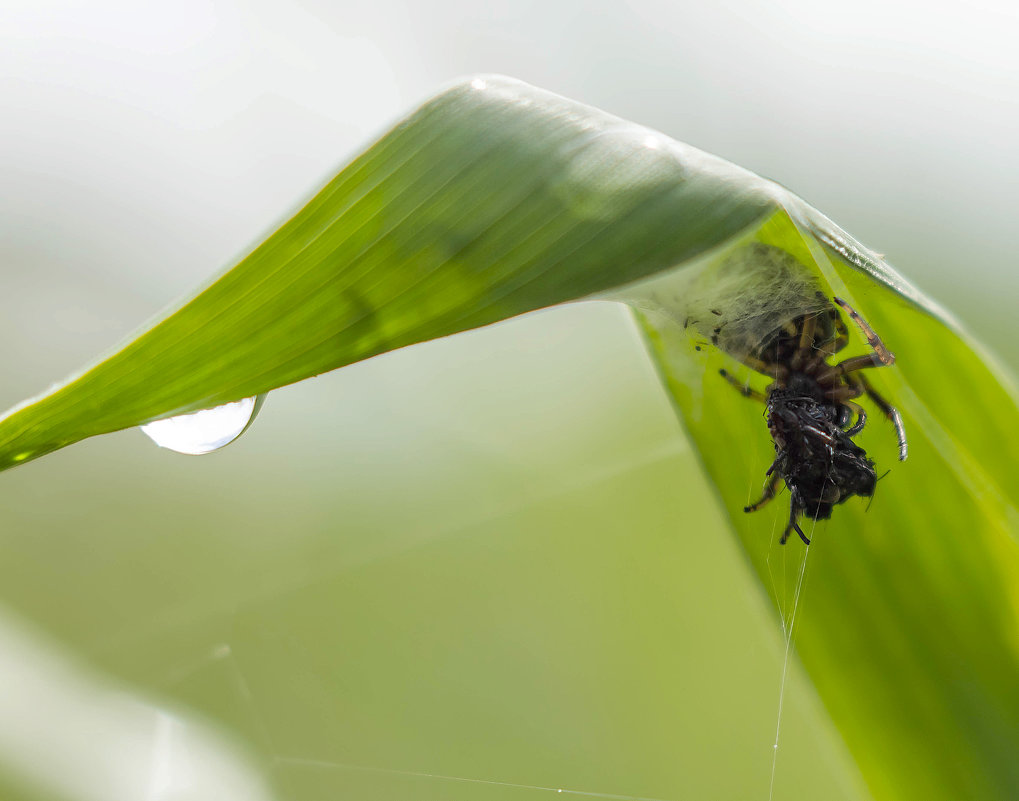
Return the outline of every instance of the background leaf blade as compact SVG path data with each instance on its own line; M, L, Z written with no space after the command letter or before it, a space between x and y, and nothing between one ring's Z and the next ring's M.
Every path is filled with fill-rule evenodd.
M859 498L836 508L831 521L811 526L807 582L796 622L796 647L823 700L853 751L876 798L1011 798L1019 784L1014 754L1019 745L1019 699L1014 688L1019 669L1019 641L1014 588L1019 582L1019 551L1015 541L1016 492L1012 462L1019 419L1013 397L959 334L915 302L919 295L896 280L889 288L809 240L810 234L781 213L759 231L758 240L787 249L808 265L814 260L831 293L849 298L897 354L896 367L873 372L871 379L905 416L911 451L909 461L897 465L892 427L875 414L859 440L889 475L880 483L872 508ZM745 515L741 508L758 494L774 454L760 406L741 397L717 374L721 366L761 388L768 382L714 348L700 346L673 316L640 314L639 319L654 359L760 580L788 624L795 571L775 571L802 547L794 539L784 548L776 543L789 512L786 493L757 513ZM867 345L855 336L851 352L865 352ZM889 268L876 276L895 276ZM699 372L702 384L689 380Z

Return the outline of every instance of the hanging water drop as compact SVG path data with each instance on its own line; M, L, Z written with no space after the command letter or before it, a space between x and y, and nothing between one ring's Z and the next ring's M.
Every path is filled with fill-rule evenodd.
M235 440L248 428L260 409L266 396L264 394L217 406L213 408L163 419L140 426L141 431L159 446L184 454L195 455L205 454L220 449Z

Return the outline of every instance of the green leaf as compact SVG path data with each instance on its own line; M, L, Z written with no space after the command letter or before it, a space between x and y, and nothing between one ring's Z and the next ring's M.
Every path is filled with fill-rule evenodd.
M540 307L594 296L633 304L658 368L761 582L791 625L800 544L776 544L787 513L781 498L753 516L740 511L761 484L773 450L760 410L719 377L718 368L735 369L728 331L715 348L703 321L716 294L746 309L761 306L787 313L803 295L774 264L790 258L816 277L825 294L843 296L869 320L899 357L895 367L874 372L874 383L904 414L912 449L908 463L896 463L893 433L875 416L858 439L882 469L889 468L870 510L856 498L815 531L795 625L795 646L877 798L1014 798L1019 788L1019 720L1015 500L1019 479L1011 465L1017 421L1015 397L945 315L824 217L781 188L755 175L645 129L508 79L487 78L459 84L430 101L346 168L274 235L195 298L72 380L0 419L0 469L25 462L84 438L256 394L396 348L477 327ZM723 287L717 269L735 259L746 267ZM743 372L761 387L766 379Z
M895 367L873 371L870 381L903 412L910 445L909 461L898 463L894 430L871 409L871 421L858 439L884 473L872 505L858 498L836 508L830 522L817 523L805 570L809 599L795 617L797 650L877 798L1013 798L1019 789L1019 692L1019 628L1016 617L1019 558L1015 534L1018 476L1013 465L1019 419L1014 398L964 337L888 267L841 234L837 250L832 228L812 230L793 218L808 219L793 205L732 249L736 255L758 245L779 249L815 269L827 296L838 295L863 314L897 356ZM749 516L741 508L758 497L774 453L759 403L745 398L718 374L722 367L762 390L768 382L719 349L650 296L663 297L665 289L652 285L630 289L650 351L761 581L790 623L798 576L788 553L801 547L795 535L786 547L777 544L789 514L787 495ZM761 275L750 272L744 290L758 293L755 303L784 288L761 286ZM700 283L710 285L724 256L704 265ZM867 353L866 341L855 336L855 352ZM694 279L686 274L682 285L692 287Z
M541 307L575 299L669 268L721 243L756 222L775 207L774 187L740 168L632 124L509 79L487 77L457 85L426 104L349 165L278 231L194 299L83 373L0 421L0 469L24 462L88 437L258 394L396 348L478 327Z

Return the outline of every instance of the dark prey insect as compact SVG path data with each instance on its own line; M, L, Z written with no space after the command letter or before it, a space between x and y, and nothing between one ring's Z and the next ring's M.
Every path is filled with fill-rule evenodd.
M801 315L767 337L754 351L741 359L749 367L774 379L763 394L744 385L723 369L720 373L744 395L765 403L768 426L777 454L766 474L768 478L762 497L743 511L755 512L774 497L782 480L792 495L790 517L780 541L783 545L794 530L807 545L810 541L797 523L800 514L815 520L830 518L833 507L854 496L872 497L877 479L872 459L851 439L863 429L867 418L865 410L854 399L866 394L896 428L900 461L907 457L907 443L902 419L898 411L874 390L861 369L893 365L895 358L867 322L840 297L832 300L848 314L864 334L873 352L831 364L827 361L848 344L848 330L837 309L818 294L828 310Z

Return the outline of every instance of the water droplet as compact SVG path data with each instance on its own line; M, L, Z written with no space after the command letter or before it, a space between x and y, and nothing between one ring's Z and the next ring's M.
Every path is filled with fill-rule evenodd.
M260 409L266 396L262 394L256 397L251 397L212 408L159 420L140 426L141 431L159 446L184 454L195 455L204 454L220 449L235 440L248 428Z

